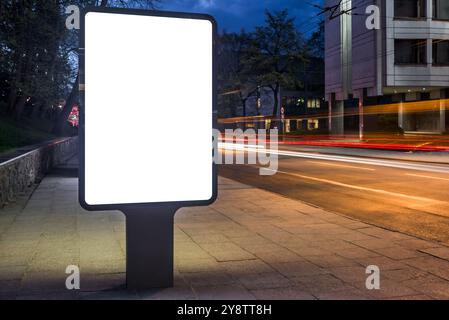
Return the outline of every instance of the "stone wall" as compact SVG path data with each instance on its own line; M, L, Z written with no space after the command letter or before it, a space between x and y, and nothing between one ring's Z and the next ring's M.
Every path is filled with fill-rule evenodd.
M10 160L0 163L0 208L9 202L14 201L17 195L25 191L34 184L38 182L51 168L65 162L72 157L78 152L78 137L72 137L53 140L46 145L26 153Z

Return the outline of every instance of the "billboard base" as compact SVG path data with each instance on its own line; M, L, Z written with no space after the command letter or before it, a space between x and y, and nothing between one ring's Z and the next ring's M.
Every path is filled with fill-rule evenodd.
M150 208L152 209L136 208L123 210L126 217L126 284L128 290L143 290L157 288L165 288L173 286L174 231L174 216L178 208L172 207Z

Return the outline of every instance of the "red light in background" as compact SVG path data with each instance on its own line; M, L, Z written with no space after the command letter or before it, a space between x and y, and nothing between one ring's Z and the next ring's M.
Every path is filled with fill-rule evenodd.
M78 127L79 123L79 110L78 106L74 105L68 117L68 122L74 127Z

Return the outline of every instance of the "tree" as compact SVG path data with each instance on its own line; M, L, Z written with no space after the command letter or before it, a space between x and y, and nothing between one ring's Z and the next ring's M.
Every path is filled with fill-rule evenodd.
M309 49L312 56L317 58L324 59L324 41L325 43L324 35L325 29L324 20L320 20L318 24L318 29L312 33L311 37L308 41L307 45Z
M0 63L0 72L9 76L7 85L8 97L3 111L18 121L22 118L25 105L33 98L41 104L57 99L64 92L68 63L60 49L60 44L64 39L66 32L63 18L61 14L61 6L65 1L50 1L23 0L19 1L5 1L0 4L0 45L2 56Z
M257 27L252 38L252 45L250 51L250 55L246 63L247 67L250 68L258 73L258 82L271 89L274 98L273 115L277 117L279 109L279 96L281 86L286 87L294 87L298 81L296 75L301 68L305 60L302 37L295 27L294 22L294 18L289 17L288 10L286 9L281 11L273 12L265 11L265 25Z
M312 91L316 93L324 94L324 20L320 20L316 31L312 33L312 34L308 40L306 46L307 51L306 53L307 59L307 63L304 67L304 69L300 76L302 80L303 84L303 90L308 91Z
M258 78L251 69L247 67L246 62L248 59L252 38L251 34L241 30L241 33L223 33L220 37L218 55L218 77L219 91L222 95L226 95L230 93L234 93L238 95L242 108L242 115L246 117L246 104L248 99L255 94L259 85Z

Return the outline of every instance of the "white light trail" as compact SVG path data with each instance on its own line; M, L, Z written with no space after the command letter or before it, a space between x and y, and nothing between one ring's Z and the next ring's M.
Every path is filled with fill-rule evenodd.
M261 148L257 146L243 144L223 143L219 143L219 147L228 150L237 150L251 152L261 152L275 154L282 156L322 160L361 164L386 167L422 171L444 173L449 173L449 166L419 163L415 163L396 160L386 160L371 158L367 158L344 156L320 154L313 153L279 150Z

